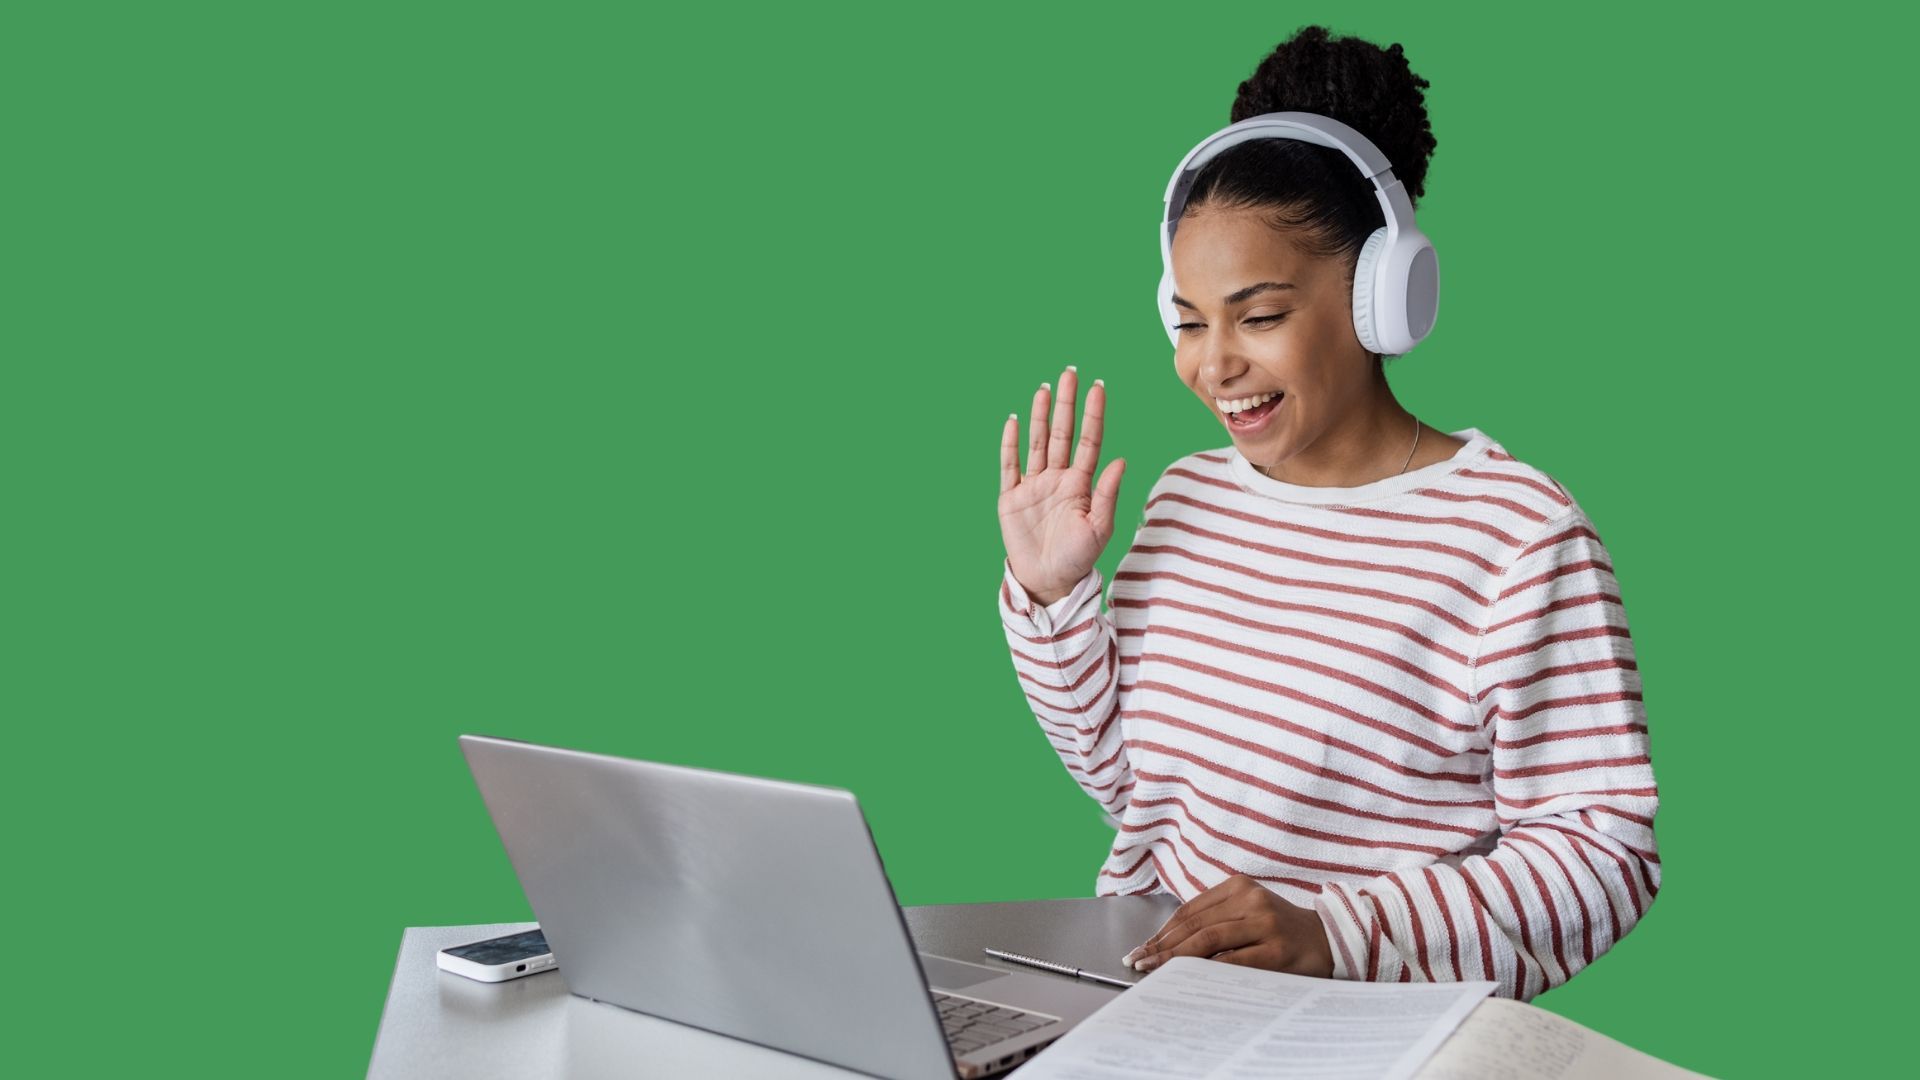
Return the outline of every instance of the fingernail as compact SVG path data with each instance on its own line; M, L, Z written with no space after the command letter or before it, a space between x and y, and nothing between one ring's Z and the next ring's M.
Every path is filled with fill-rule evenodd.
M1066 369L1068 371L1077 372L1077 366L1073 365L1068 365Z
M1043 382L1042 388L1050 390L1051 388L1050 382Z
M1134 961L1140 956L1140 950L1136 948L1123 956L1121 961L1122 965L1130 968Z
M1104 386L1104 379L1097 378L1094 385L1100 386Z

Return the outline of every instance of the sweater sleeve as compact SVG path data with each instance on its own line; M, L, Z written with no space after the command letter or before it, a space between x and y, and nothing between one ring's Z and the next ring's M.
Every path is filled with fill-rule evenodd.
M1112 615L1101 610L1102 578L1097 568L1090 571L1067 595L1044 607L1032 601L1004 559L999 605L1015 671L1040 726L1076 782L1110 814L1119 816L1133 785L1124 751L1118 715L1119 650Z
M1488 851L1395 871L1358 884L1328 883L1315 903L1333 946L1336 977L1385 981L1492 980L1502 996L1525 1000L1563 983L1631 930L1653 901L1661 875L1652 826L1657 803L1639 675L1617 582L1600 538L1576 503L1523 547L1498 582L1474 662L1473 698L1490 746L1490 786L1501 829Z

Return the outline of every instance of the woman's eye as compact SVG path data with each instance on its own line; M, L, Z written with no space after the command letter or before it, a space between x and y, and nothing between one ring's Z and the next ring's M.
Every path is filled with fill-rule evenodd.
M1277 322L1285 318L1288 312L1274 315L1255 317L1247 319L1247 323L1260 323ZM1174 330L1183 331L1200 328L1204 324L1194 323L1182 323L1175 325Z

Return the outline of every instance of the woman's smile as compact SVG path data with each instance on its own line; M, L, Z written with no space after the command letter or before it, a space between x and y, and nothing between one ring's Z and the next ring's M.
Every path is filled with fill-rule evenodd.
M1238 435L1250 435L1259 433L1269 427L1287 399L1283 392L1252 408L1235 413L1222 413L1229 430Z

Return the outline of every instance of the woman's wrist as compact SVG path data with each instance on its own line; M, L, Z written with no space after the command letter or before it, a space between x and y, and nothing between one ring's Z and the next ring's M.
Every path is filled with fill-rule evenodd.
M1009 560L1008 568L1015 582L1019 584L1029 600L1037 606L1048 606L1071 593L1078 580L1063 587L1031 587L1017 571L1013 571Z

